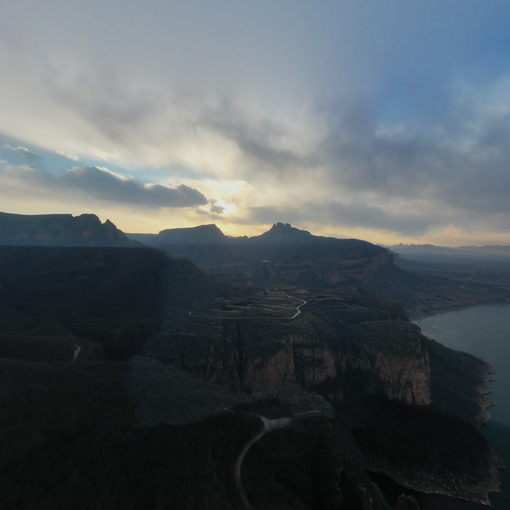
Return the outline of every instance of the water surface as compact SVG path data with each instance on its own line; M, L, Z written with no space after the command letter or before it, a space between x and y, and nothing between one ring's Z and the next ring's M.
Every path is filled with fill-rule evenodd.
M475 355L490 363L497 371L497 381L492 383L493 392L490 398L498 402L499 406L489 409L493 420L483 428L484 433L506 465L510 467L510 304L503 305L486 305L438 315L428 318L415 321L425 335L439 341L448 347ZM423 506L423 510L465 510L486 509L487 507L455 501L447 498L433 496L427 498ZM504 495L495 495L492 499L495 510L510 510L510 471L506 470L502 477Z

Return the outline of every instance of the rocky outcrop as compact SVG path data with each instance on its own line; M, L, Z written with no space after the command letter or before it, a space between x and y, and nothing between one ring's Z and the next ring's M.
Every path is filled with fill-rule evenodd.
M69 214L31 215L24 215L0 213L0 245L31 246L140 246L137 242L130 240L108 219L103 224L95 214L84 214L75 217Z
M383 251L369 256L350 257L345 259L340 255L327 257L316 260L307 260L284 262L267 260L253 264L251 271L251 279L258 282L274 282L282 284L297 285L305 284L316 287L332 287L352 283L367 284L380 269L393 264L393 258L390 252Z
M394 356L387 356L383 353L377 353L374 369L385 384L385 395L391 400L395 400L403 402L410 405L431 405L430 377L430 369L428 353L424 352L423 358L401 358Z
M242 377L245 390L255 393L266 394L272 394L277 391L280 387L287 383L292 383L296 382L296 369L294 361L293 343L282 344L282 349L272 356L268 358L259 357L248 361L246 366L246 370Z
M496 371L490 364L486 364L480 369L482 382L478 386L476 389L479 395L478 401L480 410L478 415L472 420L474 424L480 427L486 424L490 421L491 417L490 413L486 410L497 405L497 403L488 397L492 392L491 383L497 380L495 377Z
M291 242L291 243L311 240L314 236L308 231L298 229L287 223L277 222L268 231L259 236L252 237L252 241L275 242Z
M413 405L426 406L431 403L431 380L429 355L418 328L410 323L400 320L372 321L354 325L343 331L334 331L316 317L308 315L306 320L284 325L281 320L229 321L222 330L218 330L216 340L196 351L191 352L180 349L174 361L179 367L205 377L208 381L228 385L235 390L262 395L274 395L286 384L297 384L304 389L322 393L333 403L343 403L345 396L355 394L361 397L383 396L391 400ZM189 337L183 343L196 346L199 340Z

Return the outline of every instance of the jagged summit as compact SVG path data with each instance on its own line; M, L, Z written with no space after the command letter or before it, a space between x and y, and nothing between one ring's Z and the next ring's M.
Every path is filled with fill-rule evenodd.
M295 241L305 240L309 240L314 237L311 233L305 230L301 230L292 226L292 225L288 223L276 222L271 228L271 229L259 236L256 236L255 239L266 240Z
M159 232L160 241L164 243L208 243L221 241L225 239L226 237L220 229L214 224L209 224L186 228L181 228L167 229Z

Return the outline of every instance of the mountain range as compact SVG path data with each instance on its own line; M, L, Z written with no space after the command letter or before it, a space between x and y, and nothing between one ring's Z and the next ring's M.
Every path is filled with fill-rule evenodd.
M205 272L217 281L253 286L280 285L284 284L318 288L331 288L353 285L361 286L374 293L401 302L412 316L425 315L454 308L505 299L509 290L500 288L491 281L478 281L472 278L460 282L449 277L448 273L435 274L420 267L416 270L402 266L399 258L389 249L360 240L316 236L307 231L298 229L287 223L275 223L268 231L258 236L231 237L224 235L216 225L204 225L190 228L168 229L153 235L126 234L129 238L164 250L174 256L190 259Z
M363 241L319 237L285 224L276 224L262 236L230 238L214 226L168 230L145 239L134 236L123 246L105 244L104 225L88 216L69 220L56 238L39 239L35 226L31 236L47 246L0 246L0 373L2 401L0 428L0 488L8 508L118 508L127 509L202 508L239 510L246 498L253 508L357 510L418 510L422 493L437 493L486 504L499 486L498 475L501 464L478 428L488 420L486 391L493 369L478 358L450 350L423 336L407 315L509 296L496 286L463 286L457 282L408 272L396 266L389 250ZM80 218L97 226L98 246L53 246L71 234ZM26 229L24 220L16 217L5 227L16 240L16 223ZM235 477L242 452L256 436L261 438L250 450ZM48 229L47 217L26 222ZM142 246L149 239L159 247Z
M413 244L400 244L387 246L391 251L405 258L412 260L435 261L442 261L455 260L459 262L466 261L478 261L483 260L496 262L506 261L510 262L510 246L504 245L469 246L449 247L438 246L427 244L417 245Z

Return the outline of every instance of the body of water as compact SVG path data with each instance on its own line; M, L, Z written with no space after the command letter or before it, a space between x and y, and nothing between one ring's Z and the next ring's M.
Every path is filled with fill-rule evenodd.
M482 430L506 465L510 468L510 305L504 305L486 305L438 315L428 318L415 321L425 335L438 341L450 348L470 353L490 363L497 371L497 381L492 383L493 394L488 397L499 404L489 410L492 417L491 422ZM483 506L454 501L448 498L432 496L426 498L423 504L423 510L475 510L488 508ZM496 510L510 510L510 469L502 473L504 495L493 495L493 505Z

